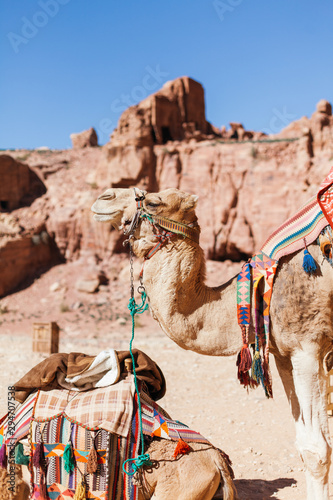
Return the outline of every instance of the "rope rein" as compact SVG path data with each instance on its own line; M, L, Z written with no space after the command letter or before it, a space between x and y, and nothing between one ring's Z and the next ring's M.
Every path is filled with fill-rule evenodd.
M188 238L197 243L199 242L199 234L198 226L196 222L187 225L159 216L154 216L146 211L143 205L145 197L144 193L137 194L135 187L134 192L137 209L128 229L123 233L129 236L125 243L129 242L130 248L130 284L131 296L128 306L132 320L132 334L129 346L130 355L132 360L134 381L138 404L138 414L140 431L141 449L141 454L136 458L131 458L124 461L122 468L127 475L132 476L142 467L152 465L149 454L144 454L144 441L142 421L142 410L140 394L135 366L135 361L132 349L134 339L135 319L135 314L141 314L148 309L147 296L142 280L143 274L143 267L139 276L140 284L137 291L141 296L141 303L137 304L134 297L134 281L132 240L134 232L141 220L146 220L159 232L155 235L159 240L155 246L151 249L145 257L145 260L149 259L166 243L177 234ZM125 468L126 463L130 463L131 471Z
M132 476L141 468L144 466L151 466L152 464L149 454L144 454L144 440L142 422L142 410L140 393L138 385L137 376L135 366L135 361L132 348L134 339L135 327L135 314L141 314L148 309L147 296L143 285L142 284L137 288L141 296L141 303L137 304L134 297L134 283L133 260L133 249L130 241L130 265L131 287L131 295L128 306L132 320L132 334L129 346L129 349L132 361L134 381L138 404L138 412L140 433L141 449L141 454L136 458L131 458L124 461L122 468L127 475ZM132 471L127 471L125 467L126 463L130 463Z

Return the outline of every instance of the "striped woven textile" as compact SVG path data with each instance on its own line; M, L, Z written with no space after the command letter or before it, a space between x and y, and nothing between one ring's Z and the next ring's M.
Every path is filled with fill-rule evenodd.
M261 249L266 255L278 261L282 257L288 255L304 248L304 238L307 246L314 242L324 228L329 224L333 227L333 166L330 172L321 185L316 196L312 197L294 216L290 218L275 231L271 235L264 244Z
M43 423L32 421L32 452L34 452L37 443L43 441L44 454L47 463L46 482L49 498L60 500L66 500L73 497L76 488L84 473L89 493L88 498L96 500L106 500L108 496L108 467L110 434L104 430L90 431L77 424L73 424L62 415ZM71 475L65 470L63 454L66 445L70 439L73 445L76 465ZM93 444L93 438L98 456L98 467L96 474L87 474L87 457ZM39 498L40 469L33 466L31 479L34 493L32 499Z
M34 405L36 400L37 392L28 397L26 401L22 404L16 403L15 414L10 426L10 432L8 432L8 417L5 418L2 423L0 429L0 447L4 439L5 439L8 444L9 440L13 446L13 440L18 441L22 439L29 434L29 430L30 422L33 410Z
M153 435L176 441L180 438L187 442L198 442L206 444L211 444L209 441L197 432L188 428L185 424L171 419L167 413L156 403L152 400L145 393L141 392L142 419L143 433L149 436ZM161 428L159 432L156 431Z
M156 216L152 216L154 223L158 225L162 228L173 233L185 236L195 242L199 243L200 232L198 226L192 227L194 226L190 224L186 225L176 221L170 220L165 217Z
M137 395L133 399L133 413L128 436L124 437L108 432L103 429L92 431L81 425L70 420L63 414L46 421L38 421L33 418L32 431L32 454L36 448L37 443L43 442L44 455L47 461L46 484L49 498L53 500L72 500L76 489L81 480L82 474L85 475L87 489L86 498L93 500L138 500L138 487L133 482L132 477L125 474L122 469L122 465L128 458L137 458L140 442L140 430L137 409ZM70 438L73 446L76 465L71 475L65 470L63 456L65 447ZM98 468L96 474L87 474L87 460L93 439L98 456ZM40 469L33 466L31 473L31 480L33 492L32 500L40 500Z
M35 408L35 418L40 421L47 420L57 415L63 414L69 419L91 429L101 428L107 431L127 437L129 433L133 411L133 400L135 389L133 375L118 382L117 384L102 388L81 392L55 389L51 391L40 391Z

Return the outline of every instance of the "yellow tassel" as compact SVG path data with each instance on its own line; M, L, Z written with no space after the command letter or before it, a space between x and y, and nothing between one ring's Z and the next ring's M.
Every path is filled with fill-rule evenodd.
M80 483L78 485L75 491L75 493L73 499L74 500L86 500L86 485L84 479L82 479Z

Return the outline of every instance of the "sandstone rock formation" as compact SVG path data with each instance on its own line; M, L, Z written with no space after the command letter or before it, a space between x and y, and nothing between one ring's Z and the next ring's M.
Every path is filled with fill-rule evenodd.
M219 131L204 119L204 104L199 84L191 80L182 78L171 82L136 106L132 106L123 113L109 143L104 148L104 154L96 172L96 183L102 187L125 187L136 185L148 190L158 190L173 186L200 195L198 211L202 229L202 242L208 256L218 259L228 258L234 260L246 258L260 247L273 230L287 218L310 197L329 169L329 159L333 157L333 144L332 137L333 125L330 103L321 100L311 118L304 117L292 123L279 134L267 137L261 132L246 131L242 123L232 122L229 130L223 129ZM192 92L199 109L195 123L192 112L182 112L192 100L190 96L185 100L184 88ZM182 122L183 136L180 128L174 125L174 116L187 116L188 122ZM156 118L156 113L160 113L164 116Z
M236 261L247 258L260 247L274 229L290 216L314 193L331 166L333 155L333 120L330 103L321 100L311 118L303 117L292 123L277 135L266 136L259 132L246 131L242 124L233 122L230 130L220 130L206 122L203 90L200 84L188 78L181 78L167 84L158 92L123 113L109 143L102 148L85 148L62 151L23 151L11 152L11 159L7 154L0 164L8 166L0 172L2 179L8 179L0 186L1 200L8 202L3 209L11 212L0 214L0 271L2 275L0 294L4 295L34 273L57 260L71 261L81 259L84 272L93 267L110 269L112 254L125 252L122 244L123 238L107 224L100 224L93 220L90 208L97 196L110 186L121 187L138 186L152 191L174 187L199 195L198 214L201 227L201 243L207 255L212 259ZM27 172L32 172L44 187L44 195L37 189L28 190ZM22 172L15 192L11 190L14 170ZM34 199L30 206L19 208L27 193ZM230 138L236 130L238 138Z
M73 149L79 149L87 147L94 147L98 146L98 141L97 134L94 128L90 128L90 129L84 131L80 133L74 133L70 135L70 137L72 141Z

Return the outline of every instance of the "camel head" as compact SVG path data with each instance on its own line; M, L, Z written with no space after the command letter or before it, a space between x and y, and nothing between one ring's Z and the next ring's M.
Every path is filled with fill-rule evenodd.
M185 225L192 224L196 224L197 218L195 212L198 197L184 192L174 188L167 189L157 193L146 193L136 189L131 189L111 188L101 194L91 208L94 213L95 220L103 222L109 222L115 227L119 229L123 227L128 234L131 234L133 243L134 252L139 256L143 256L157 243L156 228L149 221L161 218L167 219ZM137 205L136 197L142 197L141 205ZM134 223L136 216L139 219ZM142 217L147 214L148 218ZM138 217L139 212L142 216Z
M143 206L146 212L147 212L153 216L158 216L167 218L174 221L186 224L196 221L195 209L198 198L197 196L186 193L175 188L170 188L156 193L150 193L145 195L145 199L143 201Z
M91 208L94 213L94 220L101 222L109 222L118 230L126 218L130 219L132 215L136 210L136 204L134 194L132 189L118 188L112 188L107 190L99 196Z

